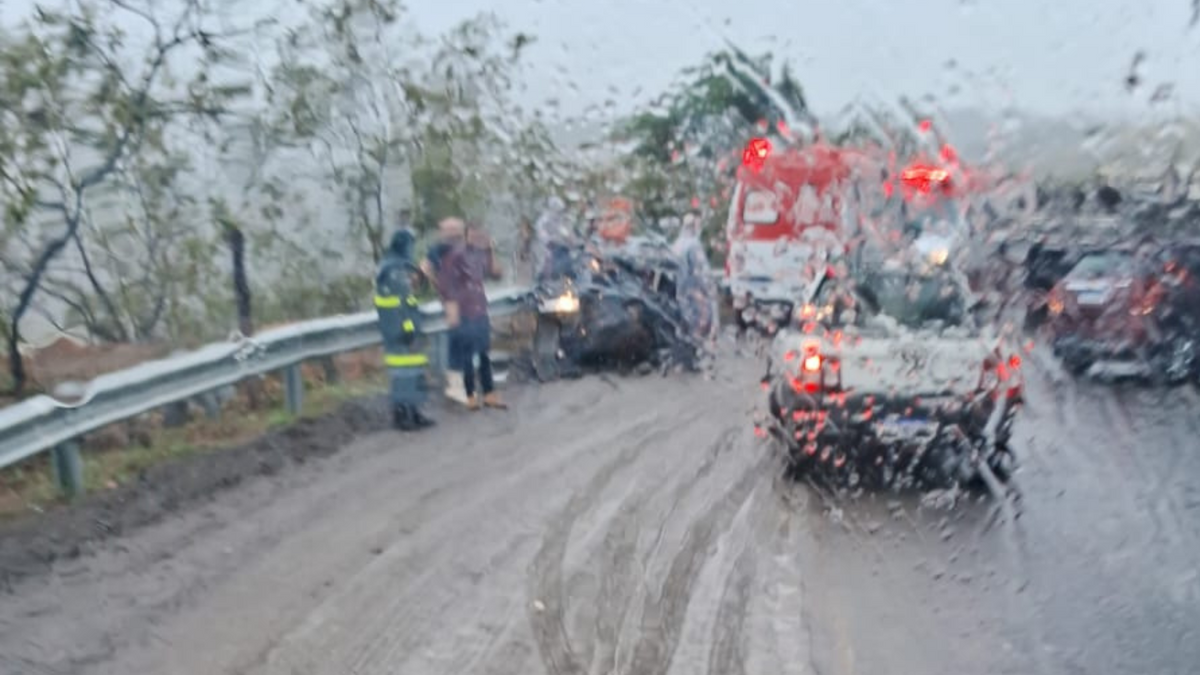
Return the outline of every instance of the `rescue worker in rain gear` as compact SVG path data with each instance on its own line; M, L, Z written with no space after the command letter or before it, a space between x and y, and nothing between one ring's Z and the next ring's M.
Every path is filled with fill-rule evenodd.
M419 302L412 292L411 277L416 268L413 261L414 235L410 229L401 229L395 233L379 266L376 278L375 303L378 314L390 384L390 401L393 411L394 426L403 431L413 431L431 426L435 423L422 413L420 407L427 400L426 371L429 362L427 355L418 349L420 330Z
M564 202L557 197L552 197L548 200L546 210L540 215L534 227L536 240L534 261L535 279L540 280L557 277L569 273L571 264L570 257L577 240Z

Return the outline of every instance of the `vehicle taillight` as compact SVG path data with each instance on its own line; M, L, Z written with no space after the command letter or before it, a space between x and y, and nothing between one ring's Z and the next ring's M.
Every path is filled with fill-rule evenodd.
M901 174L901 180L905 186L925 194L930 193L934 188L947 189L950 177L949 172L944 169L923 165L916 165L903 170Z
M816 353L805 358L803 364L803 369L807 372L819 372L822 365L822 357Z
M1016 370L1020 368L1022 362L1020 356L1015 354L1010 357L1009 361L1009 365L1011 369Z

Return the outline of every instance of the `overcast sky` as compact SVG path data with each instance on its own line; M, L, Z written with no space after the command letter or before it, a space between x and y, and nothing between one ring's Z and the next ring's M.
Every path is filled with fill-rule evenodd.
M1200 105L1200 28L1188 30L1192 0L659 0L408 0L408 7L423 32L440 31L481 10L497 11L513 29L533 33L540 39L532 50L526 102L534 105L555 97L564 113L576 114L611 99L621 113L666 87L681 70L728 39L752 52L770 50L791 60L817 111L832 112L859 96L894 100L898 95L933 96L947 108L967 106L994 109L1010 104L1025 110L1057 114L1080 110L1101 114L1143 112L1152 89L1165 82L1174 85L1177 106ZM1148 52L1141 73L1146 84L1132 96L1123 87L1134 56L1140 49ZM28 13L35 0L0 0L4 24ZM267 6L290 7L288 0L235 0L236 11L261 12Z
M611 96L623 108L638 98L634 91L660 91L681 70L727 38L751 51L770 50L791 59L816 109L829 112L864 94L879 98L932 94L947 106L1013 104L1032 111L1059 113L1082 109L1098 112L1144 110L1151 90L1160 83L1173 83L1178 97L1192 107L1200 101L1200 27L1189 32L1190 0L775 0L412 0L409 7L423 27L435 31L484 8L495 7L515 27L539 35L530 82L532 99L560 96L566 111L575 112ZM1136 101L1124 90L1124 81L1136 51L1148 52L1142 75L1148 83ZM958 96L949 94L952 84L962 88Z

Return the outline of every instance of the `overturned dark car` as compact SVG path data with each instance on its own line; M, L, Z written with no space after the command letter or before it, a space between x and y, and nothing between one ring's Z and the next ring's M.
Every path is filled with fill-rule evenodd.
M785 444L793 473L816 473L842 484L881 487L938 487L979 479L982 463L1003 481L1010 474L1013 463L1009 443L1013 421L1022 404L1023 384L1020 355L979 329L975 304L960 277L946 271L917 271L901 268L886 268L849 279L826 278L818 291L815 304L801 309L797 327L777 336L764 382L769 392L769 431Z
M640 366L656 368L665 373L674 369L698 371L706 352L703 342L698 339L678 298L681 271L679 262L665 246L635 245L620 253L601 254L584 246L553 246L550 266L537 283L530 298L538 317L533 350L533 369L541 381L580 376L587 371L612 368L625 370Z
M1047 295L1045 329L1056 356L1072 374L1106 378L1142 377L1158 384L1179 385L1195 377L1198 353L1197 314L1200 298L1186 268L1195 262L1176 246L1150 253L1129 247L1114 247L1086 252Z

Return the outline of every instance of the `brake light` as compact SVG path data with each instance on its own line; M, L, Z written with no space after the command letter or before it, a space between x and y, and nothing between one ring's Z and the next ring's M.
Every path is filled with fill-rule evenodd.
M822 363L822 359L820 355L815 354L805 357L803 364L803 369L807 372L816 372L820 371Z
M927 194L935 187L945 187L949 179L949 172L944 169L934 167L917 165L906 169L901 174L901 180L908 187Z
M1009 361L1009 365L1011 369L1016 370L1020 368L1022 362L1020 356L1015 354L1010 357Z
M949 176L947 170L928 167L914 167L905 170L902 174L902 178L905 182L914 183L927 181L937 183L945 182Z

